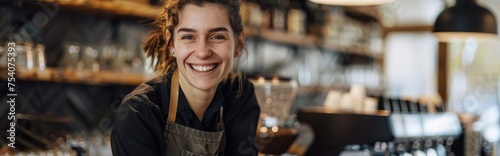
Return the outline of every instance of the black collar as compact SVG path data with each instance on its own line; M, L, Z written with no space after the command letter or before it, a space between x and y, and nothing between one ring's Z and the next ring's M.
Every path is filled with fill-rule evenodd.
M218 85L215 95L206 111L205 111L203 119L205 121L210 121L211 118L215 116L219 116L218 114L220 109L223 105L225 103L224 92L222 91L224 87L222 85ZM164 77L162 80L160 94L162 102L162 111L164 115L168 114L169 103L170 89L171 88L170 83L173 72L168 72ZM181 87L179 87L179 94L177 110L177 114L181 113L185 111L192 111L188 104L187 100L184 93L183 92Z

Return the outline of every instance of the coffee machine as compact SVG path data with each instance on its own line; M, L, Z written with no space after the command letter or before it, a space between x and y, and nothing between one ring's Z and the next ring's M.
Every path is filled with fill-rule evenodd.
M305 107L300 109L297 115L297 119L302 123L308 124L313 128L315 136L313 142L306 155L312 155L317 156L325 155L358 156L371 155L369 156L400 155L435 155L439 156L446 155L460 155L463 143L461 139L463 129L457 114L450 112L445 112L441 108L432 109L436 112L430 112L422 105L408 101L396 99L379 98L379 108L376 112L370 113L361 113L349 112L321 107Z

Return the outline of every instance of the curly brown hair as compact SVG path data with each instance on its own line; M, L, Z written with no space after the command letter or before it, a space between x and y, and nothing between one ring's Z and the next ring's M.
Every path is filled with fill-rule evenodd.
M243 26L240 11L241 0L166 0L162 12L160 13L152 24L155 29L151 31L147 40L143 48L147 56L157 60L158 62L154 63L154 60L151 65L154 67L155 71L160 71L163 75L169 71L177 69L176 59L171 53L169 48L172 43L173 35L173 29L179 24L179 11L189 4L193 4L199 6L210 3L211 4L216 4L221 6L227 10L229 22L236 36L237 40L236 46L242 51L238 51L236 55L241 57L244 50L244 41L238 39L243 31ZM238 68L235 69L238 70L229 76L232 82L237 79L240 82L238 92L241 92L242 79L241 74Z

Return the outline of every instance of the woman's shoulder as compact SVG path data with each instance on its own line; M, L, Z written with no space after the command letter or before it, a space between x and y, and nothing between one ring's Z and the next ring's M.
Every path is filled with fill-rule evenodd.
M148 81L142 83L138 86L131 92L125 96L122 100L122 104L126 103L132 106L138 106L136 107L143 106L156 106L156 108L159 102L160 98L158 94L161 88L161 83L165 80L163 76L159 76Z

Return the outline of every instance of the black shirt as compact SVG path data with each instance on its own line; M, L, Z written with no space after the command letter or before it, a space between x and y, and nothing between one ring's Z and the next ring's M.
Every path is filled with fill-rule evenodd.
M170 95L170 87L171 73L168 73L138 86L135 90L126 96L119 107L113 126L111 138L112 149L113 155L140 155L147 156L162 155L165 150L163 136L168 115ZM235 98L239 84L238 81L222 83L218 87L214 97L206 111L201 122L189 106L186 97L179 86L178 108L175 122L182 125L205 131L216 131L218 123L220 119L220 109L222 105L226 139L225 155L257 155L258 151L255 141L256 128L260 113L260 109L255 96L253 85L248 80L243 79L242 92L240 98Z

